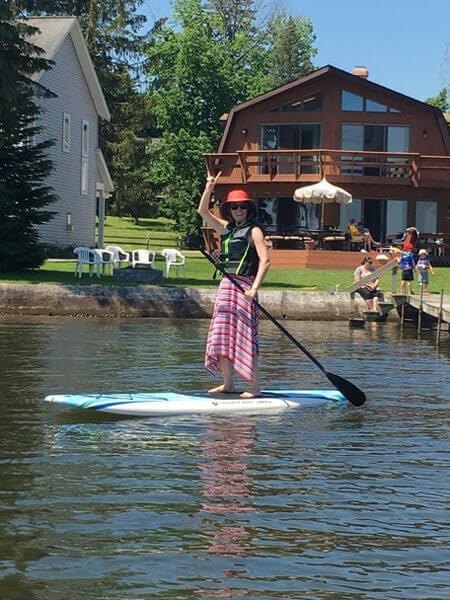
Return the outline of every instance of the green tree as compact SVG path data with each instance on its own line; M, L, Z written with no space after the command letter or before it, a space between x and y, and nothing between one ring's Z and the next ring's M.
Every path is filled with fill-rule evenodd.
M315 39L311 20L307 17L294 17L281 13L273 18L269 24L267 34L267 51L265 55L265 61L270 87L277 87L308 73L313 69L312 59L316 55L317 51L313 46Z
M198 196L205 171L202 153L212 150L217 144L220 134L220 116L238 100L243 100L246 96L242 78L236 77L236 69L229 42L218 38L217 32L212 25L213 18L202 8L200 0L181 0L175 5L174 15L180 25L180 30L176 32L163 24L155 30L147 50L147 73L149 80L148 92L151 97L161 139L151 144L149 152L151 178L159 188L162 196L161 213L175 219L178 230L184 239L195 243L198 224L195 208L195 200Z
M155 187L149 178L147 166L147 157L146 148L151 136L153 127L152 104L150 96L142 94L137 95L132 91L127 96L126 88L131 85L127 72L123 72L123 91L124 101L121 107L123 119L127 124L126 128L118 129L115 135L115 141L108 142L108 147L111 169L116 175L116 190L110 208L111 214L120 215L129 214L137 224L140 216L156 216L157 205Z
M148 86L161 139L149 147L149 170L152 181L159 187L162 197L161 210L176 221L177 227L186 242L193 244L199 242L196 204L205 178L205 167L202 154L216 149L221 133L220 117L233 106L273 87L272 68L267 53L272 52L276 34L291 25L295 25L295 39L297 76L307 69L314 51L311 46L313 37L309 22L283 19L271 25L271 37L268 42L268 31L256 26L256 12L254 0L211 0L205 4L200 0L178 0L174 6L175 30L161 22L153 31L146 48Z
M216 25L218 33L231 42L241 33L247 34L254 34L256 30L254 23L257 13L257 7L254 0L208 0L205 5L206 10L216 17Z
M450 110L450 103L448 97L448 93L447 88L443 88L435 97L431 97L425 100L425 102L439 109L443 112L446 112Z
M44 261L43 249L39 242L37 226L50 220L53 213L45 208L57 199L52 190L44 184L53 166L46 153L52 141L35 142L35 137L41 129L34 124L41 112L37 98L51 94L31 79L33 73L51 68L50 62L40 56L41 50L25 40L36 30L26 25L12 20L11 6L2 1L0 5L0 230L1 247L0 260L0 272L37 267Z

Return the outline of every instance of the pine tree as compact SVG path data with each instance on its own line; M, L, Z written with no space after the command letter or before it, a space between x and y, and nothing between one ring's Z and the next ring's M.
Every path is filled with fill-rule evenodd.
M51 63L38 55L42 52L25 39L36 30L23 23L11 20L11 5L1 0L0 5L0 237L1 243L0 272L19 270L38 267L44 260L44 252L39 240L37 226L50 220L53 213L45 208L57 199L52 190L44 183L53 167L46 153L52 142L46 141L35 143L34 137L41 130L35 123L41 113L36 99L40 96L50 96L49 92L33 81L30 76L37 71L51 68Z

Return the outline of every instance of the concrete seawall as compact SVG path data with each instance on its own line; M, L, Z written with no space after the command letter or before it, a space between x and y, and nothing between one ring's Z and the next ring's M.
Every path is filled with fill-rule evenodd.
M66 286L35 284L0 284L0 313L11 315L38 315L104 317L119 317L124 318L139 317L209 318L212 313L216 289L194 288L119 286ZM261 290L259 301L276 319L330 321L348 320L350 316L350 308L349 295L345 293ZM365 304L360 297L356 297L356 317L362 317Z

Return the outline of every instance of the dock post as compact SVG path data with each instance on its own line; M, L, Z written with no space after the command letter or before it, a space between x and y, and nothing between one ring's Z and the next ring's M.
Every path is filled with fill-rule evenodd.
M420 288L419 305L417 323L417 331L420 335L422 323L423 303L423 285L421 285Z
M392 272L391 287L391 292L392 294L396 294L398 289L397 278L398 271L398 267L396 266L392 268Z
M440 300L438 318L437 325L436 344L438 345L440 341L440 335L442 319L442 313L443 305L444 291L445 290L441 289Z

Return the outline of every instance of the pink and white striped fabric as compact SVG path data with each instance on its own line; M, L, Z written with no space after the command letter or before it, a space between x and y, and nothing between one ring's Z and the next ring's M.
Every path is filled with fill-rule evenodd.
M205 361L205 367L211 374L215 375L219 369L219 357L222 356L228 359L233 365L235 371L245 380L252 381L253 377L253 359L258 353L259 348L258 335L258 310L256 304L245 297L243 293L227 278L223 276L216 296L213 314L207 338ZM246 290L252 286L253 278L234 275L242 287Z

